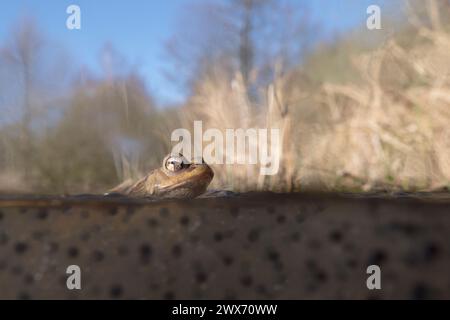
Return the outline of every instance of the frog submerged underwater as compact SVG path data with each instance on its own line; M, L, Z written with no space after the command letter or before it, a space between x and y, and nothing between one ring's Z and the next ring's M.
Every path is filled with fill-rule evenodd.
M163 161L161 168L153 170L143 178L136 182L126 181L105 194L109 196L114 195L124 195L129 197L142 198L165 199L169 198L174 199L189 199L194 198L204 193L214 176L212 169L202 160L200 164L194 163L190 163L182 154L176 155L169 154Z

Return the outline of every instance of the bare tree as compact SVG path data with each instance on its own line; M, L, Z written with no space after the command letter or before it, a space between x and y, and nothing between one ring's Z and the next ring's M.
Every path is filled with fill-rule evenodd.
M268 0L233 0L232 4L240 14L238 25L239 33L239 61L240 71L243 77L245 85L248 86L250 78L250 74L253 68L255 51L255 46L253 36L255 24L255 17L264 6L268 4Z
M20 134L19 149L21 152L21 160L23 161L25 178L27 178L30 172L31 164L33 153L32 135L31 128L34 110L33 99L32 99L35 88L35 73L38 62L39 55L43 45L43 40L36 27L36 23L30 18L25 18L13 29L13 33L9 43L5 47L2 51L2 56L4 63L10 67L12 71L9 76L10 86L16 80L20 88L19 92L21 108ZM15 80L13 74L17 77Z
M183 79L190 89L197 78L209 69L209 65L225 65L233 73L238 70L242 75L246 86L250 87L251 83L271 76L275 60L282 60L284 64L299 63L301 52L311 43L311 36L312 24L308 17L306 8L298 4L294 6L284 1L270 0L223 0L216 2L193 2L185 10L176 34L167 42L167 53L174 66L171 74L173 79ZM184 20L187 15L190 20Z

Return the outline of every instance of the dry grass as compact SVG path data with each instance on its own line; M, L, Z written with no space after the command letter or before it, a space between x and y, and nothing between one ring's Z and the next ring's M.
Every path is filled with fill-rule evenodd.
M333 189L353 185L348 180L353 180L354 186L368 190L376 188L431 189L446 186L450 183L450 67L448 56L450 49L450 35L441 29L427 29L422 27L419 31L418 43L408 51L401 47L392 39L378 50L362 56L354 57L354 62L364 79L363 83L348 85L337 85L325 83L317 99L324 111L328 125L320 128L305 154L310 155L304 159L305 172L310 167L320 168L315 177L325 182L328 187Z
M237 73L231 81L224 70L217 68L208 74L208 78L201 82L197 89L196 93L191 99L181 115L182 122L188 129L195 120L202 120L204 131L210 128L219 129L225 137L225 129L232 129L247 128L280 129L281 148L274 148L273 152L281 157L279 174L274 176L266 176L260 175L260 165L213 165L216 173L213 187L243 191L269 189L280 191L292 191L295 184L295 165L294 161L295 147L289 140L292 136L291 127L292 119L289 115L289 109L283 100L282 89L283 85L282 81L273 84L267 89L260 92L263 103L257 104L250 100L241 75ZM269 140L269 151L272 151L272 142Z
M259 176L259 167L254 165L219 166L216 170L215 186L242 191L267 189L281 191L314 188L333 190L351 189L355 190L392 189L417 190L428 190L450 185L450 65L448 55L450 51L450 35L442 25L432 0L429 9L431 23L428 27L411 18L418 30L413 44L409 42L407 50L392 38L374 51L353 56L352 60L362 80L354 83L340 84L324 82L318 92L313 94L311 107L317 115L314 122L304 120L295 101L301 100L304 93L301 87L294 90L285 90L289 85L289 75L278 75L274 83L267 88L260 88L260 104L251 103L239 74L230 80L218 67L201 82L181 117L187 127L194 120L204 120L204 129L217 128L223 131L227 128L279 128L282 133L281 168L278 176L266 177Z

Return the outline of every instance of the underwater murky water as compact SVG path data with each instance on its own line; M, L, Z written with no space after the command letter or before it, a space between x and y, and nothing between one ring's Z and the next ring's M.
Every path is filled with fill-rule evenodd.
M450 298L450 200L448 194L414 194L322 195L253 193L239 195L231 194L187 201L156 201L86 195L67 197L2 196L0 202L0 298L119 299L123 298L144 299L233 299L318 299L322 298L353 299L392 299ZM379 265L382 273L382 290L369 291L366 286L368 265ZM68 290L66 268L76 264L81 270L81 290Z

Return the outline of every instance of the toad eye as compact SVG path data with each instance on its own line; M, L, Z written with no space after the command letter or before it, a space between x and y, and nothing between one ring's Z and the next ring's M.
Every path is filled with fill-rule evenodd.
M183 167L183 159L179 157L172 157L168 158L165 165L166 169L172 172L176 172L182 169Z

